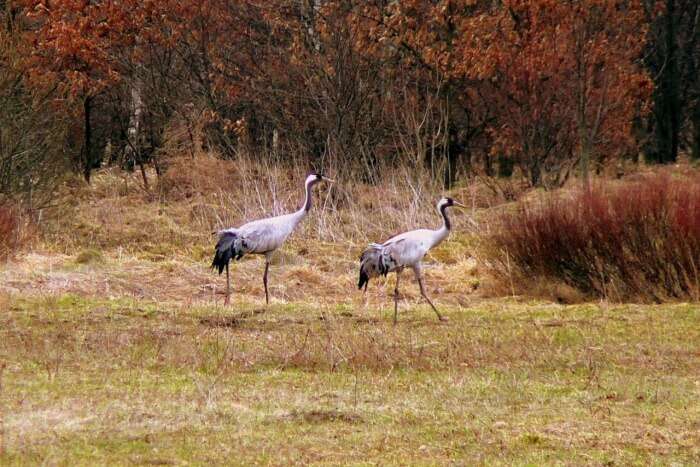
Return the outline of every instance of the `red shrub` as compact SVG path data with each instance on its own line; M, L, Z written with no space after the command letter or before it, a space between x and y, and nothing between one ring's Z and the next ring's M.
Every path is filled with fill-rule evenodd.
M8 257L18 249L20 245L19 218L15 209L5 204L0 203L0 260Z
M500 227L491 237L494 267L499 274L522 279L537 276L564 282L584 292L617 300L636 299L659 301L670 299L700 299L700 175L675 177L665 173L656 173L630 182L601 184L587 190L581 190L535 203L522 203L516 211L504 214L501 219Z

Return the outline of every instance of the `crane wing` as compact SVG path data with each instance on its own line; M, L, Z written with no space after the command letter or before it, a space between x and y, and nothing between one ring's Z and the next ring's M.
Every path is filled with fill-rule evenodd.
M392 254L393 249L399 248L404 239L399 239L384 244L370 243L363 252L360 258L360 268L358 286L360 289L368 283L371 278L380 275L385 275L397 268L397 263Z
M372 243L362 252L360 259L360 267L358 285L359 290L368 283L370 278L377 276L381 274L385 275L388 271L384 269L382 262L382 251L383 245Z
M246 224L239 229L243 240L243 247L247 252L256 253L264 253L275 248L273 244L274 231L273 226L266 222L257 221L252 223Z
M254 221L243 225L238 229L244 241L244 248L247 252L256 253L265 253L279 248L293 230L296 224L295 219L292 215L284 215L271 218Z
M386 258L385 262L390 266L391 270L401 267L412 266L421 260L430 248L432 244L431 239L434 232L426 229L420 229L401 234L389 240L383 244L383 251Z
M386 271L392 271L401 265L401 259L406 248L406 238L400 238L389 242L385 243L382 249L382 262Z

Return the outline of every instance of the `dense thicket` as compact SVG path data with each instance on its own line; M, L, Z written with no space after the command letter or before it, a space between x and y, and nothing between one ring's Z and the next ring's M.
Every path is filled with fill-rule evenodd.
M186 142L183 148L205 146L228 158L243 152L264 158L325 167L331 165L374 182L382 171L401 163L425 168L449 186L460 176L475 174L522 178L529 186L558 186L579 168L583 176L617 158L637 159L642 150L649 160L673 162L681 150L698 154L700 131L698 8L697 2L678 0L501 0L407 0L399 2L380 0L185 0L9 0L1 3L3 35L22 60L3 59L0 98L13 100L13 110L2 121L2 154L9 154L6 134L27 135L25 145L43 156L33 159L20 150L27 164L9 169L27 173L68 157L73 168L89 180L92 169L104 163L142 169L151 163L160 174L167 139L173 135Z
M24 78L26 67L23 58L26 51L25 45L13 39L7 31L0 30L0 208L4 197L7 202L23 202L31 206L44 203L52 188L67 168L66 159L67 138L71 121L59 113L52 92L40 92L28 86Z
M491 264L499 275L532 288L532 278L543 277L550 281L561 281L585 293L617 301L624 300L664 301L670 299L699 300L700 293L700 218L697 214L700 207L700 178L695 174L673 177L663 171L630 181L597 184L588 189L580 189L560 198L550 197L541 202L520 203L517 210L506 212L491 237Z

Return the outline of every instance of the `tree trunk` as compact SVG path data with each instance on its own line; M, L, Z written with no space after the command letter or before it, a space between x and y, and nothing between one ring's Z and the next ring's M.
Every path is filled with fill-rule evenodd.
M580 133L580 151L579 155L580 159L579 161L582 180L583 187L586 192L590 192L590 165L592 150L592 146L591 144L585 128L581 128Z
M699 98L695 105L692 117L692 128L691 153L691 157L695 160L700 160L700 100Z
M458 134L458 129L451 124L448 128L449 141L445 160L445 167L443 175L443 185L445 189L451 189L456 180L458 161L461 155L464 151L464 146Z
M539 187L541 183L541 170L540 161L539 157L535 156L531 161L529 169L529 181L531 187Z
M149 190L149 185L148 178L143 161L139 159L139 164L140 172L142 177L144 188L144 190L148 192Z
M590 164L589 166L590 158L590 151L585 144L582 148L580 155L580 164L581 172L583 187L586 192L590 191Z
M88 184L90 183L91 173L94 163L92 155L93 154L92 145L92 133L91 120L92 98L88 96L84 100L84 139L82 163L83 167L82 168L84 178Z
M679 63L676 24L676 0L667 0L663 26L663 42L662 67L655 91L653 116L654 122L654 143L651 149L647 154L647 158L650 162L665 163L672 163L677 160L680 137L681 115Z
M321 7L321 0L307 0L301 2L302 12L302 20L307 30L308 37L314 49L318 52L321 50L321 40L318 33L316 21L317 21L317 16Z
M144 107L141 92L141 84L137 77L136 81L131 87L131 103L130 108L129 123L127 131L127 140L125 150L125 155L128 159L132 159L134 164L143 164L143 141L141 127L141 121Z

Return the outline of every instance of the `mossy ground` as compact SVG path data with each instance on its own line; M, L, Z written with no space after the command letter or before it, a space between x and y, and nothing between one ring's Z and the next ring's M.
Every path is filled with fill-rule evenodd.
M2 378L3 464L156 464L269 463L492 464L692 464L700 461L700 306L642 306L560 305L493 300L470 307L446 306L449 324L439 324L428 307L406 303L398 325L392 326L389 309L279 302L262 311L259 305L239 300L231 307L64 294L23 297L5 294L1 322L0 357L6 366Z

